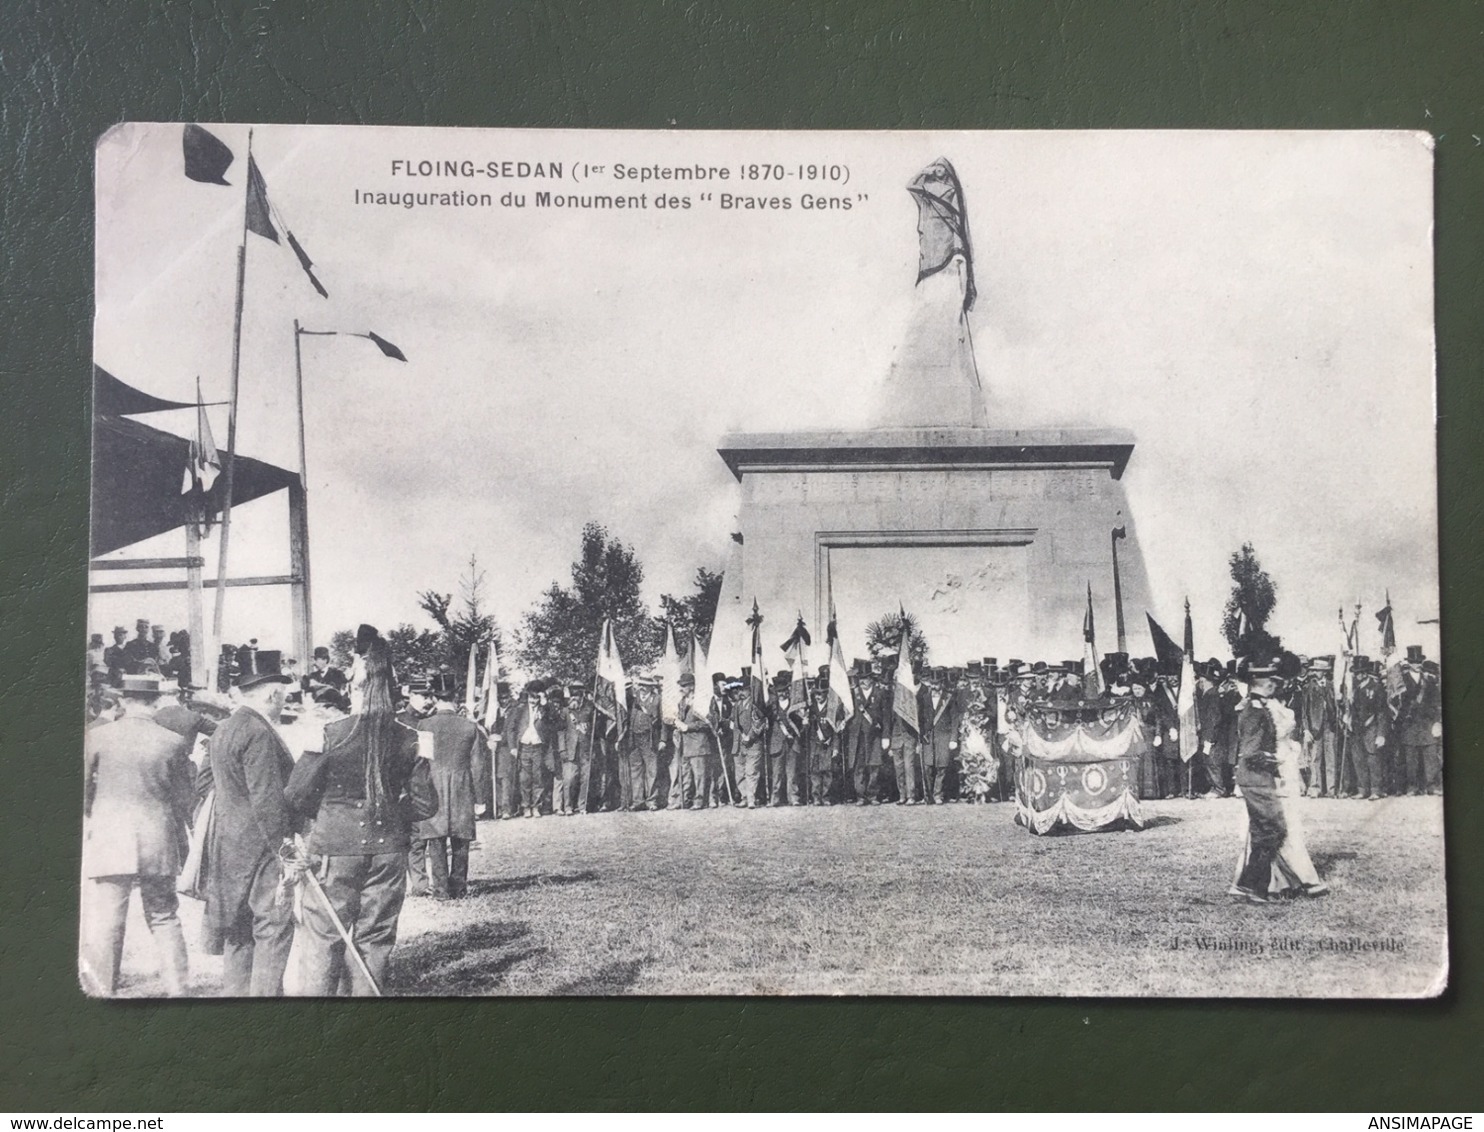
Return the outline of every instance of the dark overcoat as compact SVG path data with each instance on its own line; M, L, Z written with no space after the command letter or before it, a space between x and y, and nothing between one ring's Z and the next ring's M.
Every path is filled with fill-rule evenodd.
M218 726L210 741L209 770L215 799L203 871L206 891L203 932L208 953L221 954L225 932L239 919L258 871L274 858L284 839L294 832L294 822L284 791L295 761L269 720L250 707L242 706Z
M471 840L475 837L475 805L486 789L490 763L487 745L482 733L474 722L451 711L439 709L416 725L417 732L431 736L432 754L431 778L439 803L437 812L416 824L412 835L418 839L449 837Z
M922 765L940 768L947 768L957 755L960 715L956 696L950 692L940 692L938 705L934 706L931 690L925 686L919 690L918 716L922 727Z

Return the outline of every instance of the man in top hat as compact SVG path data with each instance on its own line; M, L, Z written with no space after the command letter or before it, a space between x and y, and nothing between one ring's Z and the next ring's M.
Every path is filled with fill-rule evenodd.
M1395 788L1390 769L1392 750L1390 743L1392 722L1384 681L1369 657L1358 655L1352 661L1353 681L1349 712L1350 728L1348 747L1358 795L1375 801Z
M679 767L680 779L680 808L701 809L706 808L706 762L710 752L711 726L708 720L696 712L694 703L695 677L689 673L684 673L679 678L680 696L673 730L676 744L676 762Z
M152 719L160 692L160 678L154 674L124 675L118 694L123 706L123 717L87 731L86 744L80 979L89 995L110 996L116 992L131 890L139 887L144 916L156 946L164 994L178 997L185 992L187 953L179 919L175 879L185 859L186 830L194 799L189 741Z
M881 743L884 722L883 709L884 695L879 682L879 662L857 660L855 664L855 713L849 721L847 750L850 756L854 795L857 806L880 804L880 787L879 778L883 755Z
M204 869L206 896L203 924L207 953L224 955L223 986L227 997L281 995L283 975L294 930L290 906L276 897L283 871L279 853L290 851L295 828L284 791L294 760L276 729L288 685L278 650L255 650L251 653L252 667L239 674L235 694L239 706L214 732L202 776L216 792Z
M501 680L496 682L495 693L498 710L487 739L492 751L492 797L496 819L511 819L516 813L515 797L518 772L515 753L508 742L504 725L514 704L510 682Z
M712 696L707 715L713 741L707 767L707 795L709 803L717 807L734 802L735 762L736 739L732 723L729 699L733 691L725 673L715 672L711 674Z
M923 801L929 804L942 804L945 800L946 779L958 752L960 716L952 690L947 687L947 670L941 667L931 668L919 691L918 717L921 729L920 762L924 776L922 785Z
M630 699L626 746L621 779L620 806L626 810L656 810L660 808L658 751L662 748L662 728L660 682L654 676L646 675L636 679ZM681 768L675 763L671 772L678 776Z
M1238 711L1236 784L1240 787L1247 812L1249 827L1247 861L1229 893L1255 903L1267 903L1273 863L1288 833L1281 802L1277 794L1276 781L1278 770L1276 727L1267 703L1278 691L1274 669L1252 667L1249 693Z
M1301 764L1301 777L1305 777L1304 793L1312 792L1321 797L1339 797L1341 792L1338 738L1339 716L1333 684L1334 659L1331 655L1312 658L1302 677L1293 702L1296 729L1303 745L1303 760Z
M124 626L117 626L112 630L113 644L103 650L103 661L108 673L107 682L115 688L121 686L122 676L129 671L129 661L127 649L128 632Z
M561 767L560 785L557 791L556 812L563 817L586 813L594 748L594 709L587 684L581 681L572 681L567 684L567 701L559 714L558 751Z
M554 739L552 721L547 710L547 686L544 680L536 679L527 683L520 699L508 714L505 729L505 743L516 755L520 794L519 805L527 819L539 818L539 808L544 787L544 776L549 768L549 748Z
M767 752L767 785L770 792L765 805L801 804L798 778L801 750L805 741L805 726L802 720L807 709L805 705L794 703L791 687L791 673L785 671L774 674L768 710L771 721Z
M1409 645L1405 660L1400 666L1400 686L1393 700L1394 732L1399 743L1402 772L1410 794L1440 794L1442 790L1442 732L1440 671L1437 662L1425 658L1422 646Z
M416 724L421 749L431 745L431 780L439 802L435 814L414 824L409 859L413 894L458 899L465 895L467 888L469 845L476 837L476 818L485 808L479 800L485 790L490 758L487 745L478 724L456 712L457 687L453 679L435 680L433 712Z
M302 688L304 693L317 702L324 698L327 693L345 694L348 683L346 675L339 669L331 665L330 650L324 646L319 646L314 649L311 669L302 678Z
M808 791L807 805L833 805L831 794L834 783L834 766L840 755L841 736L828 718L828 682L830 667L827 663L819 668L813 690L809 695L807 746Z
M731 719L736 751L735 762L737 786L736 804L750 808L756 808L761 767L766 745L769 723L767 704L758 702L754 693L750 668L744 668L740 685L733 695L731 703Z

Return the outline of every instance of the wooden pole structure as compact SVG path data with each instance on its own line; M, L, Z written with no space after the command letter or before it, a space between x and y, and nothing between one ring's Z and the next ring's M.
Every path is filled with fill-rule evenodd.
M307 669L313 649L309 539L307 512L307 466L305 432L305 416L301 351L301 326L295 318L294 331L299 458L298 484L289 486L289 522L290 572L297 580L291 584L291 605L293 638L300 662Z
M194 506L186 521L186 548L189 564L186 569L188 597L188 630L190 635L191 663L189 681L193 686L214 688L214 682L207 679L208 665L213 662L213 655L205 638L204 627L205 622L203 604L202 567L200 555L200 523L203 516L203 505Z
M250 129L248 143L248 173L244 178L242 240L238 252L226 462L224 480L216 591L212 627L212 643L220 642L222 636L233 494L240 370L242 321L244 302L245 265L248 228L247 196L251 191L252 133Z
M1117 648L1121 654L1128 655L1124 615L1117 547L1119 540L1126 537L1126 528L1121 524L1112 529L1111 536L1113 575L1116 619Z

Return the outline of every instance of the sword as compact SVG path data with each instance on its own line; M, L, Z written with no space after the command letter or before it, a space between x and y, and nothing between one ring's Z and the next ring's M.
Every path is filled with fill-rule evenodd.
M372 990L374 996L381 997L382 992L376 979L356 945L351 934L344 926L313 870L303 858L292 858L296 862L305 866L300 873L318 898L344 943L348 954L353 960L357 968Z

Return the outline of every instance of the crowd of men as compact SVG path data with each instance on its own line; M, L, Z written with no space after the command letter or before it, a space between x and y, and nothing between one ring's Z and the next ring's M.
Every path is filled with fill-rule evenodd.
M496 680L494 705L472 714L451 671L421 674L402 685L396 720L416 732L437 803L402 834L407 892L453 900L468 892L468 857L478 818L509 819L644 810L1011 801L1016 794L1024 722L1032 712L1118 701L1135 705L1144 738L1139 747L1138 791L1145 798L1229 796L1237 783L1239 714L1248 694L1244 667L1214 659L1195 665L1195 751L1180 751L1179 670L1115 652L1090 674L1081 662L983 661L915 670L915 712L898 711L894 656L855 661L848 672L853 711L842 725L827 666L803 680L781 671L763 689L749 672L711 674L709 695L698 695L695 676L685 673L668 690L654 674L635 675L618 710L599 711L591 683L532 679L519 689ZM112 649L90 641L90 733L87 776L83 972L90 989L114 993L129 893L137 886L159 948L166 993L180 993L186 976L175 889L206 897L207 950L224 955L226 994L279 994L294 928L284 904L282 855L313 817L295 810L287 782L304 751L320 751L327 726L356 713L357 672L345 672L319 647L307 672L257 643L223 648L213 688L191 687L189 637L140 620L134 639L118 628ZM1331 656L1277 658L1284 698L1301 741L1302 794L1356 798L1441 792L1441 703L1438 665L1414 645L1395 665L1348 657L1342 679ZM187 882L193 851L186 834L201 823L201 800L215 791L213 854ZM357 650L379 635L362 625ZM154 813L140 807L145 793L157 799Z

